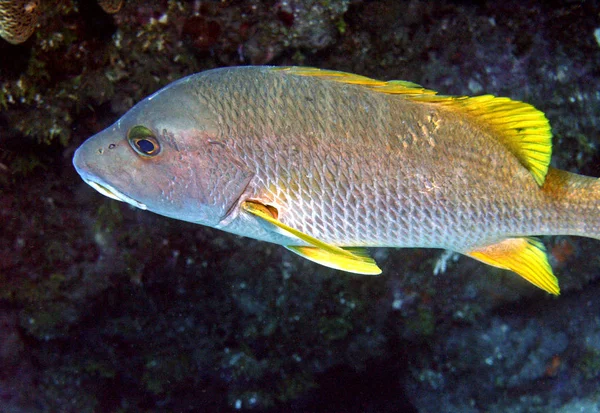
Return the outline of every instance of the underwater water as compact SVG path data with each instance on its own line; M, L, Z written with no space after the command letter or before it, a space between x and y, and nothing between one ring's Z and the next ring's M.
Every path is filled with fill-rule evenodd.
M600 412L600 263L597 240L569 237L543 237L562 295L553 297L512 274L461 256L449 257L444 273L433 275L443 251L423 249L375 249L371 252L384 273L378 276L351 275L314 264L278 246L151 214L100 195L80 179L72 165L73 152L86 139L112 124L137 102L176 79L202 70L233 65L300 65L347 71L379 79L404 79L448 95L494 94L528 102L546 114L554 131L552 166L591 176L600 176L600 4L596 1L573 2L509 1L501 3L337 0L182 2L162 0L143 2L32 2L26 7L39 17L28 39L15 45L0 38L0 412L201 412L208 411L309 412ZM29 24L10 13L0 23Z

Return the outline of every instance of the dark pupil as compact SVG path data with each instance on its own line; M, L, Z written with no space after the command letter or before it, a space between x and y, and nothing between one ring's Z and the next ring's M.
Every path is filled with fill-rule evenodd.
M141 139L136 142L136 143L139 149L143 152L147 154L153 152L155 148L154 144L150 141L146 139Z

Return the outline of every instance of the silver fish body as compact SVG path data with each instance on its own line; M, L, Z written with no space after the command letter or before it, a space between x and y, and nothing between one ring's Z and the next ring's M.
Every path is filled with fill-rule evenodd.
M286 246L306 246L312 243L285 228L291 228L329 245L348 247L424 247L443 248L467 254L509 239L537 235L567 234L600 237L598 186L595 180L548 168L550 128L544 116L530 106L503 98L445 98L410 83L379 82L356 76L301 68L243 67L211 70L181 79L142 101L109 128L92 137L77 150L73 163L84 180L105 194L167 216ZM262 205L270 218L266 220L242 208L247 200ZM532 144L512 147L512 135L528 128ZM158 146L158 153L144 154L150 140ZM504 120L493 121L496 112L501 112ZM517 126L509 126L504 136L502 127L511 122Z

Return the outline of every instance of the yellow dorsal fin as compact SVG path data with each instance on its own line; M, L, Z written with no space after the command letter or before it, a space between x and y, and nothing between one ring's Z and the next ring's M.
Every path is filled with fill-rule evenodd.
M546 251L544 245L537 239L530 237L524 238L509 238L495 244L473 250L465 254L485 263L496 267L513 271L531 283L551 294L559 295L560 291L557 278L555 277L547 260Z
M549 122L544 113L529 104L503 97L495 97L491 95L472 97L418 96L413 98L413 100L440 104L467 114L480 124L487 127L493 132L493 136L511 152L532 174L537 184L541 186L544 182L549 167L552 150L552 134Z
M284 224L274 217L273 208L256 201L244 201L240 207L246 211L275 226L281 230L311 245L309 246L287 246L288 249L306 258L323 265L333 268L355 273L364 274L380 274L381 270L372 258L367 255L366 250L358 248L345 249L329 244Z
M536 182L541 186L544 182L549 167L552 150L552 137L551 130L548 120L543 113L529 104L507 98L488 95L474 97L458 96L442 96L433 91L411 82L395 80L391 81L381 81L358 75L343 72L304 67L279 67L272 70L283 71L292 75L317 77L330 81L349 84L360 85L381 93L403 95L406 99L426 103L437 104L466 114L481 125L488 128L496 139L508 148L513 155L531 172Z
M426 89L420 85L407 81L398 80L384 81L373 79L363 76L340 71L326 70L309 67L274 67L273 71L282 71L292 75L312 77L318 77L325 80L341 83L365 86L383 93L422 96L429 96L438 94L435 91Z

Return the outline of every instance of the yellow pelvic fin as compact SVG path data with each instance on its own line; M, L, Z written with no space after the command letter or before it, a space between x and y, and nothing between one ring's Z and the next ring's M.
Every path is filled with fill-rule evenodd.
M557 278L555 277L547 260L546 251L544 245L538 240L534 238L529 237L525 238L510 238L494 244L465 253L471 257L490 265L500 268L510 270L515 272L528 281L551 294L559 295L560 291Z
M276 217L276 209L271 206L267 206L259 202L253 201L244 201L241 206L244 210L264 220L269 223L311 245L309 246L287 246L288 249L310 260L329 267L355 273L364 274L380 274L381 270L377 265L373 259L368 256L366 250L358 248L352 248L346 249L329 244L282 223Z
M445 106L451 110L464 113L471 117L476 122L492 131L495 138L509 149L519 162L531 172L536 182L541 186L544 182L549 166L552 149L552 135L549 123L543 112L539 111L529 104L507 98L488 95L474 97L437 95L436 91L427 89L415 83L397 80L389 81L381 81L358 75L343 72L304 67L279 67L272 70L285 72L291 75L318 77L325 80L341 83L360 85L381 93L403 95L406 99Z
M344 271L353 273L371 275L377 275L382 272L373 259L369 257L367 251L363 250L359 252L354 248L352 252L352 256L337 254L317 247L307 246L286 246L287 249L309 260L328 267ZM349 251L342 248L345 251Z

